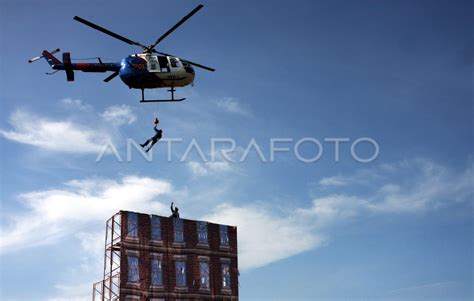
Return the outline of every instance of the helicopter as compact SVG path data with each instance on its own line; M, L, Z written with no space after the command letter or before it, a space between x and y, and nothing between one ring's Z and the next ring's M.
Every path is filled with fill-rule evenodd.
M105 63L98 57L98 63L72 63L70 52L62 52L62 62L53 55L61 50L58 48L53 51L43 50L42 55L29 60L29 64L43 58L46 60L54 71L46 74L53 74L59 71L65 71L66 75L67 81L74 81L74 70L86 72L114 72L102 81L108 82L118 76L131 89L141 89L141 98L140 102L174 102L183 100L186 98L175 98L174 92L176 87L183 87L194 83L195 73L193 66L214 72L214 68L208 67L174 55L157 51L155 47L202 8L202 3L191 11L172 27L158 38L154 43L148 46L141 44L77 16L72 19L128 44L142 48L143 53L132 54L125 58L120 62ZM149 100L145 99L144 89L154 89L157 88L169 88L168 92L171 92L171 99L161 99Z

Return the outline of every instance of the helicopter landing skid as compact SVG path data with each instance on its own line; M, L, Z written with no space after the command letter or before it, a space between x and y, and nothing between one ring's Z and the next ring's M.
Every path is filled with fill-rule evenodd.
M145 100L144 93L144 89L141 90L142 100L141 98L140 103L153 102L177 102L185 100L187 98L181 98L175 99L174 96L174 92L176 91L173 87L169 90L166 91L171 92L171 99L163 99L149 100Z

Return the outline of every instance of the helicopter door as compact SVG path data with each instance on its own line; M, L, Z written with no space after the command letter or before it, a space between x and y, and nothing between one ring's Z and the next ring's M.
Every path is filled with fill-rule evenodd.
M166 56L158 56L158 60L161 68L160 67L160 72L170 72L170 69L168 59Z

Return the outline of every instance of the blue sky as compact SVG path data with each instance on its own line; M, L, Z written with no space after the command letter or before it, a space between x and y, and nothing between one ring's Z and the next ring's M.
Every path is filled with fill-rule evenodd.
M169 215L168 203L175 200L185 218L205 219L239 226L240 293L242 300L471 300L473 296L473 104L472 75L474 42L472 28L473 1L370 1L203 1L205 8L159 45L159 49L218 69L213 73L197 69L196 85L177 91L189 99L179 104L138 104L139 90L130 90L117 78L106 84L101 81L108 75L76 72L76 81L68 84L63 73L47 76L50 67L43 61L27 65L27 59L39 55L43 49L62 48L76 58L104 57L113 62L139 50L72 20L75 14L144 44L151 43L199 2L92 1L1 1L0 145L1 159L1 300L89 300L92 282L100 280L104 221L120 209ZM233 138L236 142L235 159L240 157L253 137L268 160L270 138L290 138L294 142L279 145L292 147L305 136L319 140L324 148L320 159L312 163L299 162L293 152L277 153L274 162L262 163L254 151L243 162L231 163L218 156L217 162L203 162L195 152L183 162L179 160L194 137L206 156L210 156L210 138ZM127 162L126 138L141 142L152 134L152 120L158 115L166 138L178 138L184 141L173 146L173 160L166 162L166 143L156 145L151 163L132 150L132 160ZM381 149L378 158L370 163L359 163L351 157L350 144L363 136L375 140ZM109 154L95 162L107 139L111 140L124 162ZM334 144L324 142L325 138L348 138L350 142L341 145L339 163L334 160ZM309 157L315 154L314 144L303 144L300 154ZM362 143L357 149L361 157L369 157L374 149Z

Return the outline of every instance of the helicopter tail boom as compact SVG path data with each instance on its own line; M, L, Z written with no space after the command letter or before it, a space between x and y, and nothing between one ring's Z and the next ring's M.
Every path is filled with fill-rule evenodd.
M53 55L61 50L58 48L53 51L43 50L41 56L36 57L29 60L28 62L32 63L43 58L45 59L54 71L46 74L53 74L59 71L65 71L66 75L67 81L74 81L74 70L86 72L97 72L101 73L111 71L115 72L107 78L107 82L117 75L121 67L121 63L116 62L114 63L105 63L98 57L99 63L91 63L85 62L77 63L73 63L69 52L63 52L62 57L63 62Z

